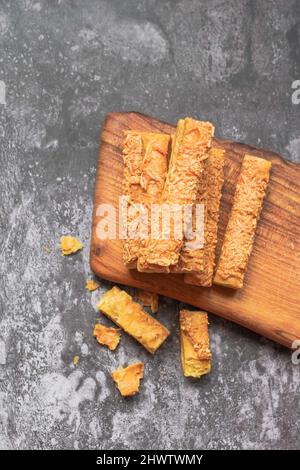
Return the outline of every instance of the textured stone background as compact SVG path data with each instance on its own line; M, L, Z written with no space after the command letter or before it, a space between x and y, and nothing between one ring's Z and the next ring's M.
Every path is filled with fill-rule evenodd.
M172 336L153 359L125 334L117 353L111 353L95 343L91 333L97 316L95 305L101 292L90 294L85 291L85 280L90 274L88 259L93 189L100 125L106 113L113 110L134 110L144 112L174 123L179 116L191 115L214 121L219 136L269 148L294 161L300 161L300 105L291 105L292 81L300 78L300 1L192 0L44 0L0 0L0 79L6 86L6 106L0 103L0 242L0 448L144 448L148 449L227 448L300 448L300 419L299 400L300 366L292 366L290 353L269 341L214 316L210 316L213 359L213 372L198 383L184 379L181 372L177 331L178 302L162 299L158 316L172 331ZM146 373L139 396L127 401L121 399L108 374L118 365L136 359L146 360ZM66 260L59 255L58 242L60 235L71 232L86 244L83 252ZM81 356L77 368L71 364L74 354ZM109 286L103 282L102 291Z

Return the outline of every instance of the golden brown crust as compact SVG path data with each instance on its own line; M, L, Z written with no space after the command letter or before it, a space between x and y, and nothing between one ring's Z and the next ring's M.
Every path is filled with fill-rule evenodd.
M141 134L129 132L125 136L123 148L124 173L123 178L123 193L127 200L128 206L134 207L134 204L140 201L142 194L142 189L140 183L141 172L143 156L142 157L143 145ZM127 238L123 241L123 259L125 264L129 267L134 264L138 254L139 245L138 240ZM134 217L134 213L125 220L129 225Z
M142 169L140 183L143 190L147 197L146 202L150 203L159 202L164 186L167 173L168 161L168 151L170 140L170 136L166 134L159 134L146 133L142 134L143 144L143 156Z
M183 371L185 376L189 376L198 377L209 372L211 365L211 354L209 345L208 324L207 312L197 311L180 310L180 327L181 349L181 355Z
M180 254L178 262L176 265L170 267L170 272L175 273L183 273L198 272L202 270L204 265L203 248L196 249L192 247L192 243L197 243L196 237L200 237L196 232L196 204L203 204L204 218L205 218L206 205L205 201L207 193L207 174L208 162L211 149L208 152L208 158L203 163L203 171L199 178L196 201L192 209L192 238L189 240L184 239L184 242ZM201 239L197 242L201 244Z
M102 297L98 305L98 309L100 310L109 318L126 332L133 337L150 352L153 353L157 350L169 335L168 329L150 315L144 311L140 305L133 301L132 297L125 292L114 286L111 290L106 292Z
M193 345L199 359L211 359L211 354L209 346L208 325L208 317L206 312L198 311L189 311L184 309L180 311L180 327L183 332L187 335Z
M172 147L172 151L168 174L162 196L162 204L171 205L178 205L180 212L182 206L194 203L196 198L199 178L203 172L204 162L207 157L207 151L210 147L214 129L211 123L198 121L187 117L184 121L179 119ZM138 270L145 272L170 272L170 266L177 264L183 243L183 237L184 227L182 227L182 232L180 238L174 238L174 227L176 223L176 214L171 212L170 221L170 236L162 231L158 239L150 238L147 242L145 248L141 250L138 261Z
M132 132L127 132L125 136L123 147L124 174L123 187L124 194L128 195L133 202L138 202L141 192L140 179L142 169L143 153L143 146L142 135L138 133Z
M110 350L115 350L119 344L121 335L120 334L120 329L118 329L107 327L101 324L96 324L94 328L93 336L95 337L99 344L107 346Z
M130 365L125 368L120 368L112 372L112 377L116 385L122 396L126 397L134 395L139 392L140 381L144 375L144 364L141 362Z
M269 179L271 164L269 161L249 155L245 155L237 184L232 208L228 224L226 230L220 258L216 274L213 283L236 289L243 287L243 281L249 258L253 246L256 227L260 214Z
M159 201L164 185L167 172L168 156L168 151L170 140L170 136L166 134L130 132L126 132L123 149L124 170L123 187L123 194L127 198L128 208L128 213L127 222L129 226L137 217L140 212L135 208L135 204L143 204L148 205ZM139 224L135 229L135 234L136 238L126 238L123 243L123 255L124 263L130 268L136 267L137 258L142 241L137 235L139 230Z
M205 174L205 179L203 186L207 189L198 194L197 203L203 203L205 207L204 247L189 253L195 260L188 259L187 267L196 272L184 275L184 282L191 284L208 287L212 285L214 267L215 265L215 252L217 241L217 237L219 217L219 211L222 191L222 187L224 182L224 150L215 148L212 148L208 159Z

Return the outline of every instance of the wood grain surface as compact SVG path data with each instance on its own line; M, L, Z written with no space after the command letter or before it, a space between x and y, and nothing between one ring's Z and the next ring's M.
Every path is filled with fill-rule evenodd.
M138 113L110 113L103 124L95 187L90 260L91 268L97 276L117 283L146 289L173 298L214 313L235 322L291 348L294 339L300 339L300 165L287 162L272 152L233 142L215 139L214 145L225 149L225 180L221 205L221 213L217 252L219 254L232 202L236 182L244 154L248 153L273 161L271 177L267 195L257 230L255 242L245 279L244 287L237 291L217 286L205 288L184 284L182 275L148 274L126 269L122 261L122 242L118 240L101 240L97 237L96 227L101 217L96 215L98 204L111 204L118 208L123 172L122 152L123 130L134 130L173 133L175 127Z

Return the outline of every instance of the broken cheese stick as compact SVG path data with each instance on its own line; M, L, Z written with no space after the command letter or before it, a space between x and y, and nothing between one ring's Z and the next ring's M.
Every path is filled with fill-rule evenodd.
M157 313L158 310L159 298L158 294L143 290L139 290L138 293L138 297L144 307L150 307L152 313Z
M197 311L180 310L180 331L181 353L181 357L183 372L185 376L198 378L210 371L211 367L211 355L209 346L208 323L207 312Z
M120 327L124 329L124 331L133 337L151 353L154 353L161 345L169 335L168 329L147 313L142 308L139 304L134 302L131 296L117 287L114 287L105 293L98 304L98 309L101 311L110 319Z
M191 284L208 287L212 286L213 275L215 264L215 252L217 241L217 237L219 217L219 211L221 198L222 188L224 181L224 150L212 148L210 152L205 173L205 180L203 184L206 190L198 193L197 203L204 203L205 212L204 216L205 220L204 225L204 247L186 253L187 260L185 265L191 268L190 271L195 271L184 276L184 282ZM199 265L200 269L196 269Z
M249 155L245 155L242 165L235 192L234 200L225 234L219 262L213 283L236 289L243 287L243 281L251 251L253 246L255 233L269 179L271 164L269 161Z
M120 341L121 336L120 331L120 329L118 329L107 327L101 324L96 324L94 328L93 336L95 337L99 344L107 346L112 351L116 349Z
M168 151L170 140L170 136L166 134L151 133L127 132L124 142L123 153L124 168L123 189L123 193L126 197L128 205L126 224L130 232L125 239L123 243L123 255L124 263L130 268L135 268L141 243L142 229L138 222L133 226L135 219L139 219L139 210L137 204L143 204L148 207L151 204L159 201L164 185L167 172L168 158Z
M149 238L144 247L140 252L137 267L139 271L146 272L170 272L170 266L177 264L183 243L183 235L185 228L181 222L180 236L176 239L175 234L176 217L179 215L182 223L182 211L183 207L194 203L197 195L198 183L204 167L204 162L207 157L207 150L210 148L214 130L212 123L199 121L189 118L178 120L175 136L173 140L172 150L168 173L161 200L162 204L170 208L170 229L168 234L164 233L161 219L161 232L157 238ZM171 209L176 206L177 214Z
M126 397L136 395L139 391L140 381L144 375L144 363L140 362L127 366L129 367L123 368L121 367L115 371L112 372L112 377L116 385L122 396Z

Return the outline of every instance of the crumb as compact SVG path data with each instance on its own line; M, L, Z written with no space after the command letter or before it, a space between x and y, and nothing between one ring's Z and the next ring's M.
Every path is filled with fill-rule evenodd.
M73 360L73 364L76 366L78 364L79 360L79 356L77 355L75 356L74 356Z
M152 313L157 313L158 309L159 296L157 294L143 290L138 290L138 297L139 299L145 307L149 306L151 310Z
M65 256L70 255L75 253L83 248L83 244L78 240L75 238L71 236L62 236L60 240L61 252L62 256Z
M88 279L86 282L86 289L90 292L97 290L100 286L100 284L98 282L93 279Z
M136 395L139 391L140 381L144 375L144 363L140 362L127 366L129 367L123 368L121 367L115 371L113 371L111 375L116 385L122 396L126 397Z
M117 347L120 341L121 334L120 333L120 329L118 329L107 327L101 324L96 324L94 330L93 335L99 343L100 344L107 346L110 350L115 350Z

